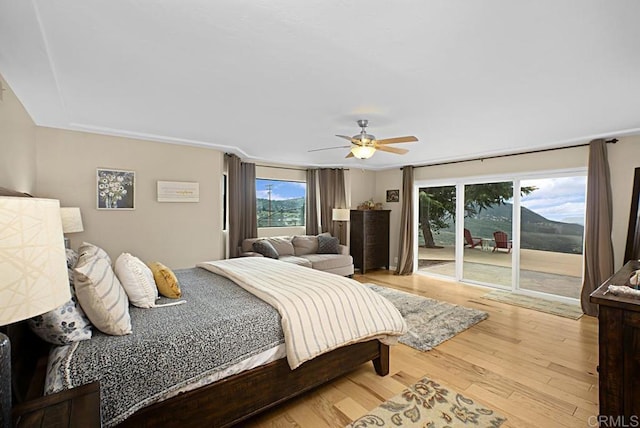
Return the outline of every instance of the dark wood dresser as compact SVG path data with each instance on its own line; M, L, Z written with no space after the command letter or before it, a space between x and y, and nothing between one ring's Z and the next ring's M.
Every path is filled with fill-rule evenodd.
M384 267L389 270L389 228L390 210L351 210L350 217L350 248L351 254L354 260L354 267L360 270L363 275L368 270Z
M590 295L591 302L599 304L599 406L601 426L609 426L609 423L619 423L623 420L627 423L640 416L640 299L635 299L616 296L606 292L609 284L620 285L628 284L628 280L634 270L640 269L639 261L632 260L626 264L608 280ZM635 420L640 423L640 418Z

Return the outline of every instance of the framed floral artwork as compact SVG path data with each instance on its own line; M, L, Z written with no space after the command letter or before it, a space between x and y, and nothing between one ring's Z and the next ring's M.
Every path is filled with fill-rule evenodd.
M399 190L387 190L386 193L386 202L399 202Z
M102 210L131 210L135 209L135 172L131 171L111 169L107 169L97 168L97 185L96 189L97 195L97 209Z

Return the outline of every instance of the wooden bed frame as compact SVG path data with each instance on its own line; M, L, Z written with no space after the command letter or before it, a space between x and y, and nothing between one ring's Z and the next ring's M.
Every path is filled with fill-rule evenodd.
M389 347L374 339L340 348L306 362L295 370L290 369L285 358L232 376L141 409L117 426L122 427L197 427L208 426L225 427L230 426L349 372L366 362L372 361L377 375L384 376L389 373ZM25 321L10 326L6 329L12 343L12 378L14 389L14 404L42 395L48 350L48 346L30 331Z
M389 374L389 347L376 339L339 348L308 361L293 371L284 358L232 376L141 409L118 426L123 427L196 427L207 426L224 427L232 425L349 372L371 360L378 375L383 376ZM12 352L12 383L14 405L43 395L49 345L33 334L24 321L0 328L10 337ZM0 187L0 196L32 196Z

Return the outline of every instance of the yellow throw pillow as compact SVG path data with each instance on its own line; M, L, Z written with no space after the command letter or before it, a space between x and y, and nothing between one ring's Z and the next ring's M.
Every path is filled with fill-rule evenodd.
M174 273L167 267L161 263L157 262L153 262L148 264L148 265L152 272L157 287L160 294L166 297L175 299L181 297L181 292L178 281Z

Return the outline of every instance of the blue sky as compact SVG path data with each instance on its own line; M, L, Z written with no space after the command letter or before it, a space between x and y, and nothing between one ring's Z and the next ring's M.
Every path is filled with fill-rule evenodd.
M267 185L271 185L271 200L283 200L304 197L306 193L306 183L302 182L296 182L276 180L256 179L256 198L269 199Z
M534 186L539 189L530 194L521 198L521 204L531 210L551 220L584 224L585 201L586 187L586 176L578 176L574 177L568 177L528 180L521 180L521 186Z

